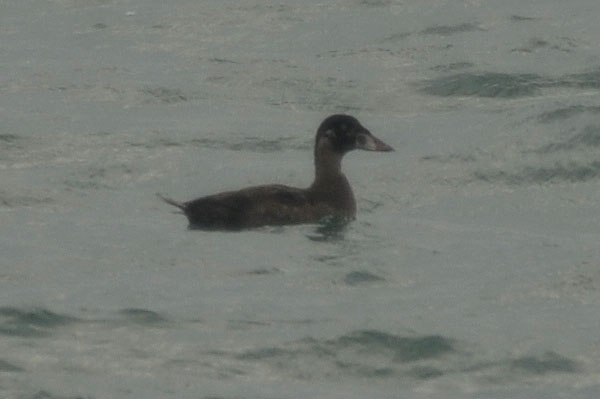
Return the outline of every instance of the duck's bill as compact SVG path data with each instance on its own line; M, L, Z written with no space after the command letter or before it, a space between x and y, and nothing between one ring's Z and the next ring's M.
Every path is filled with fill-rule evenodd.
M379 151L384 152L395 151L392 147L380 140L374 136L369 134L370 135L363 135L364 139L358 141L357 147L364 150L371 151Z

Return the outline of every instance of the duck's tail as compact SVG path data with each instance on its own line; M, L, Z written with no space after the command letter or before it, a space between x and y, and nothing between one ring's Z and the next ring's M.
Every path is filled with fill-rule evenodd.
M168 204L169 204L178 208L184 213L185 213L186 209L186 207L184 203L176 201L163 195L159 193L155 194L162 200Z

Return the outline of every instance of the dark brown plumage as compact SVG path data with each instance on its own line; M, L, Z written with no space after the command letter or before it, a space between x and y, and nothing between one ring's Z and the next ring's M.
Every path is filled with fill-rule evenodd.
M191 228L210 230L237 230L268 225L279 225L309 223L314 223L328 217L338 218L350 220L354 218L356 213L356 205L353 193L347 179L341 171L341 160L346 153L354 149L361 149L371 151L393 151L393 148L376 138L353 117L348 115L332 115L323 121L317 131L315 143L315 179L312 185L305 189L291 187L283 185L268 185L251 187L236 191L225 192L200 198L183 203L158 195L164 201L181 209L188 219Z

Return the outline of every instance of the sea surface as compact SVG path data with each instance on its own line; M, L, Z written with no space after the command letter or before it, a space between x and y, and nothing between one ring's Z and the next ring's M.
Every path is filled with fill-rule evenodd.
M231 1L227 0L30 0L0 2L0 398L12 399L193 398L197 399L522 398L599 398L600 392L600 3L596 0L469 1L435 0ZM351 113L381 139L397 149L392 153L353 152L344 158L344 170L354 188L359 209L356 221L344 226L326 224L263 228L235 233L188 231L186 218L156 197L157 191L181 201L251 185L274 183L308 187L313 177L312 146L317 125L331 113Z

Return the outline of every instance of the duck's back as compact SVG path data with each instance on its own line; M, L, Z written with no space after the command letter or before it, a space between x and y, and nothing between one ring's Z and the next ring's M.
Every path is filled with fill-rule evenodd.
M181 208L189 219L190 227L200 229L224 229L231 230L249 228L268 225L281 225L317 222L324 217L340 213L333 204L316 196L309 189L302 189L281 185L268 185L247 188L237 191L231 191L204 197L184 203Z

